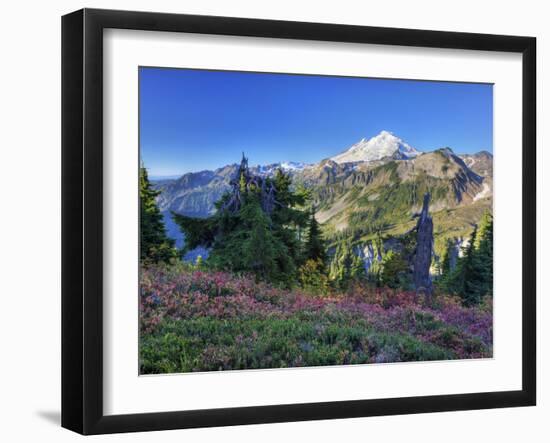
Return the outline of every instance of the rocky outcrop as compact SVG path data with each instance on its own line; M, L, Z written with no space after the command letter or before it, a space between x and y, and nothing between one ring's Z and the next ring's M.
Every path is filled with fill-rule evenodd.
M382 262L382 251L371 241L364 244L356 246L354 249L355 254L363 260L364 267L367 274L370 272L373 267Z
M474 154L465 154L460 156L464 161L467 166L477 174L484 177L492 177L493 173L493 155L486 151L481 151Z

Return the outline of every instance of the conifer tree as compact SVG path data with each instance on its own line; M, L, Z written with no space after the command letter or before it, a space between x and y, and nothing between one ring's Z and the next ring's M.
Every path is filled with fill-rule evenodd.
M350 270L350 278L353 280L358 280L366 278L366 272L364 263L362 258L353 252L352 251L352 256Z
M353 250L352 244L347 240L338 244L330 265L329 278L339 287L343 289L347 289L352 281L366 278L366 273L363 261Z
M380 274L380 285L396 289L400 288L403 289L408 289L411 284L410 272L409 267L407 262L400 253L390 250L383 259Z
M476 252L475 244L477 236L477 226L475 226L467 246L466 246L463 259L463 274L464 272L463 282L462 297L466 305L474 304L475 293L477 293L478 279L477 270L476 270L478 263Z
M177 256L177 252L174 246L174 240L167 237L162 215L159 210L155 200L159 193L159 191L154 190L148 178L147 170L142 166L140 169L140 259L144 262L166 262Z
M299 281L301 285L305 290L318 294L324 295L328 293L330 289L329 281L324 269L324 264L319 260L308 259L299 269Z
M261 279L266 280L275 280L279 279L278 273L282 270L278 267L277 259L283 261L286 247L274 237L270 227L270 221L268 217L262 210L258 202L252 200L244 205L241 211L241 215L244 225L248 228L248 232L244 237L239 249L242 253L243 266L243 270L250 270Z
M323 240L319 224L315 217L315 209L312 207L311 212L309 219L308 231L308 235L305 247L305 259L308 260L308 259L321 262L324 264L326 261L326 249L324 239Z
M486 295L492 295L493 287L493 216L488 212L486 212L480 222L480 226L478 236L478 244L477 253L479 258L478 261L478 271L480 275L481 282L479 295L479 299Z
M492 295L493 279L493 216L487 211L482 217L480 221L479 226L475 226L467 245L463 250L463 255L458 260L455 269L445 269L441 280L440 287L447 292L458 295L461 297L465 305L472 305L480 303L485 295Z
M294 192L291 187L292 182L290 177L279 169L273 178L253 175L249 170L247 159L243 156L240 167L231 182L232 189L216 203L217 212L212 216L202 220L173 213L174 219L186 236L186 250L202 246L210 249L210 254L204 264L229 271L252 273L259 279L278 283L285 286L291 286L298 278L297 268L303 263L302 246L298 237L298 230L307 227L308 213L300 208L306 203L306 194Z
M441 275L446 276L444 275L449 275L452 270L452 266L451 259L452 255L454 252L454 244L453 240L449 238L446 242L445 250L441 261L440 270Z
M207 263L217 268L229 271L253 273L258 279L275 280L279 270L276 261L282 248L278 240L271 234L269 217L262 211L258 201L250 195L242 205L239 211L234 217L239 219L225 231L220 231L220 237L214 243L208 259Z

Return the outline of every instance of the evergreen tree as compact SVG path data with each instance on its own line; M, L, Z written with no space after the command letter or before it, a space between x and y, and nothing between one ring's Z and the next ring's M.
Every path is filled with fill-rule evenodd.
M475 247L479 250L481 246L482 240L490 238L492 243L493 217L489 211L485 211L480 220L479 225L478 231L475 242Z
M252 175L248 168L247 159L243 156L238 172L231 182L232 189L216 203L217 211L214 215L205 219L200 219L173 214L174 219L186 236L186 249L203 246L211 249L206 264L218 268L235 272L251 272L259 279L278 283L290 287L298 278L298 269L303 262L302 246L298 236L299 230L307 227L308 213L301 209L306 202L307 194L294 192L291 187L291 177L279 169L273 178Z
M276 190L276 204L271 216L275 225L285 225L291 226L294 228L307 226L309 217L309 212L303 209L310 198L310 193L302 187L299 187L295 190L292 189L292 180L289 174L287 174L281 169L277 169L273 179L267 179L271 180Z
M471 305L480 302L484 285L482 272L480 272L481 260L476 248L477 234L478 231L476 226L473 231L464 256L464 263L463 267L464 277L464 288L462 294L461 293L463 300L466 305Z
M270 228L271 221L268 217L261 209L260 204L254 199L252 199L243 206L241 213L242 224L240 228L246 227L246 232L241 244L236 246L242 253L242 270L250 270L261 279L266 280L278 280L284 276L279 274L286 274L286 271L290 271L289 267L294 267L286 261L287 249L283 243L274 236Z
M455 251L455 244L454 239L449 238L446 241L439 268L439 277L436 282L437 287L446 292L452 293L456 293L456 290L452 290L450 289L457 265L458 259L458 252ZM453 254L455 257L453 260Z
M363 260L354 252L352 244L349 240L345 240L337 245L335 252L330 265L329 277L339 288L346 289L354 280L358 280L366 278L366 272L364 266Z
M142 166L140 169L140 259L145 262L155 262L168 261L177 256L177 252L174 246L174 240L167 237L162 215L158 208L155 200L160 192L153 189L148 177L146 169Z
M378 287L382 286L381 282L382 260L384 248L384 242L380 231L376 232L376 237L372 244L373 259L368 270L367 275L367 279L372 283Z
M440 287L447 292L458 295L462 298L464 305L470 305L479 304L485 295L492 295L493 281L493 216L487 211L482 217L478 226L474 227L467 246L463 249L463 253L462 257L458 259L455 269L443 268L443 276L440 283Z
M319 260L308 259L299 270L299 281L303 289L311 292L324 295L329 293L330 289L329 281L324 269L325 265Z
M338 286L342 286L347 278L346 267L347 261L346 263L347 252L345 243L339 243L336 247L333 258L331 262L330 274L329 275L330 279L335 282Z
M352 252L352 256L350 270L350 278L353 280L358 280L366 278L366 272L364 263L362 258L358 255Z
M446 240L446 246L441 260L440 271L440 275L448 275L452 272L452 267L451 258L454 253L454 241L450 238Z
M324 265L326 262L326 249L324 240L321 233L320 226L315 217L315 209L312 208L309 220L308 235L305 247L305 259L308 260L320 261Z
M476 241L477 247L477 272L479 281L477 294L476 295L476 302L479 302L486 295L492 295L493 285L493 216L488 212L486 212L480 221L480 225Z
M408 289L412 285L409 266L407 262L400 253L390 250L383 259L380 274L380 285L396 289L400 288L403 289Z

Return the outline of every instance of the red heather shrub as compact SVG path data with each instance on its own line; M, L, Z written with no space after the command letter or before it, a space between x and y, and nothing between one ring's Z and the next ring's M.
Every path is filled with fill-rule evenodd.
M365 333L365 326L377 334L402 335L450 350L459 358L468 358L486 356L492 352L492 311L491 300L487 300L478 307L463 307L456 298L437 294L434 306L425 306L415 293L355 284L347 293L331 293L319 296L299 290L284 290L262 283L258 283L251 277L195 269L190 265L180 264L169 266L161 265L142 268L140 275L140 330L143 337L156 332L164 320L177 321L191 321L199 319L235 322L247 321L290 320L299 322L314 322L318 331L339 330L356 327ZM388 361L400 351L383 342L367 351L367 345L352 344L352 350L358 348L358 355L341 344L333 344L343 348L329 357L348 362L363 361L366 357L360 352L375 352L370 361ZM204 350L204 358L213 368L218 364L225 369L230 365L228 351L211 346ZM245 344L250 347L266 338L255 330L254 337L237 336L230 340L236 345ZM304 364L302 354L293 357L287 364L297 366ZM300 346L309 353L311 346L304 342ZM269 354L260 359L264 364L269 365Z

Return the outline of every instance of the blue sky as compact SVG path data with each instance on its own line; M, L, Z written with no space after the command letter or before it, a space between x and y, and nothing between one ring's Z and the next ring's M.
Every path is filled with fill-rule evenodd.
M447 145L459 153L471 153L483 150L492 152L493 112L492 85L460 83L255 73L141 67L140 72L140 151L142 160L152 176L170 176L206 169L214 169L240 160L241 152L245 152L251 164L266 164L286 160L312 163L337 154L364 137L369 138L386 129L419 150L428 151Z

